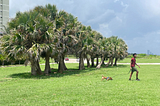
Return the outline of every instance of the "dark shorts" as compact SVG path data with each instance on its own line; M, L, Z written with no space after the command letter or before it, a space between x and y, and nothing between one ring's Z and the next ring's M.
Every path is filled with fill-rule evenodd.
M130 71L135 72L136 71L137 72L138 71L136 67L132 67L132 70Z

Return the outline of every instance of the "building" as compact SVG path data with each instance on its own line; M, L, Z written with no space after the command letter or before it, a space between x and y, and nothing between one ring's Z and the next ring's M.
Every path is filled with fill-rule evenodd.
M0 33L4 33L4 26L7 26L7 24L9 20L9 0L0 0Z

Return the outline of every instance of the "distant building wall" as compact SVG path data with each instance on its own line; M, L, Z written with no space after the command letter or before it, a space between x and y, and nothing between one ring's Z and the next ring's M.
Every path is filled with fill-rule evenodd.
M9 0L0 0L0 32L3 33L4 31L4 26L7 26L7 24L9 20Z

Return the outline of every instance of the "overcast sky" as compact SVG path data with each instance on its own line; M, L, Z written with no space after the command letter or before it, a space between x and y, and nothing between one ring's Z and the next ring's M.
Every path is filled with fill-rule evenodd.
M23 12L32 9L37 5L54 4L57 6L58 10L64 10L68 12L69 13L71 13L78 18L80 22L85 25L89 25L93 28L92 29L96 30L106 37L109 37L113 35L118 37L124 39L127 44L129 48L128 52L133 53L133 52L140 53L147 53L147 50L149 50L154 54L160 54L160 0L10 0L10 17L14 18L15 14L19 11Z

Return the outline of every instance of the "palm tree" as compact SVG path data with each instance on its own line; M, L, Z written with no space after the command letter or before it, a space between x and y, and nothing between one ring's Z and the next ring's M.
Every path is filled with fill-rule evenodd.
M112 36L109 38L107 38L109 46L108 44L109 48L107 49L109 50L108 54L109 53L108 59L109 57L109 61L106 66L108 66L111 62L111 66L113 66L113 60L115 59L115 64L114 65L117 65L117 60L121 58L121 59L126 57L128 53L127 52L128 47L127 46L124 41L116 36Z
M54 57L53 55L55 54L55 50L57 52L55 48L56 43L58 43L58 39L57 36L54 35L54 31L53 28L56 29L55 20L57 16L57 11L58 11L55 5L51 5L49 4L44 7L42 6L35 7L34 10L35 11L36 11L44 17L50 22L49 25L50 26L52 27L48 28L47 32L43 34L45 34L44 38L45 37L46 38L42 44L40 45L40 49L42 54L41 55L44 59L45 57L45 69L44 73L47 74L51 73L51 70L49 60L52 54L52 57ZM45 27L47 26L45 25L41 25ZM42 30L39 31L42 33Z
M53 22L46 18L36 11L32 11L21 13L17 13L17 15L14 20L13 20L9 23L9 27L11 30L11 35L9 35L10 39L6 42L4 42L3 41L2 46L8 55L8 57L14 56L16 58L20 58L18 57L24 56L26 60L26 65L28 62L28 60L31 64L31 71L33 75L40 74L41 74L41 70L39 65L39 61L43 48L48 47L44 44L50 44L47 51L52 49L49 47L55 47L49 43L53 41L52 37L53 38L54 38L52 34L48 33L50 32L50 30L54 28L54 26ZM45 47L42 47L43 46Z
M84 56L85 58L84 54L85 56L86 47L85 43L87 39L87 37L86 26L81 25L80 31L77 33L78 45L76 46L78 46L76 50L79 54L79 70L81 70L85 69L84 64Z
M55 37L56 35L59 41L57 45L56 46L57 49L59 54L58 57L58 64L59 62L58 72L62 73L63 71L67 70L66 66L64 62L64 58L65 56L68 52L77 42L75 35L75 33L78 21L77 22L77 18L72 15L67 13L68 12L62 11L60 11L57 16L56 21L56 29L54 33Z
M57 59L56 56L58 54L59 65L59 69L57 70L62 73L66 68L65 64L64 63L64 57L68 50L69 50L69 45L70 47L76 42L74 34L75 26L76 28L77 19L73 15L66 13L68 12L61 11L58 13L56 13L57 11L55 6L47 5L45 7L39 6L34 9L34 10L27 12L22 13L18 12L16 18L12 20L9 24L10 29L15 29L15 32L25 39L26 43L24 46L29 54L30 58L26 59L31 62L31 65L31 66L35 66L32 63L35 63L35 61L32 62L32 61L35 57L38 63L38 61L41 56L45 58L46 62L45 68L45 72L47 75L50 71L49 58L52 57ZM32 56L32 53L35 53L35 56ZM13 33L12 32L13 36L15 36L15 33ZM39 68L36 69L40 69L40 66Z
M94 67L94 59L97 58L97 60L96 67L98 65L99 61L98 61L100 56L99 47L99 41L103 38L101 34L96 31L91 31L88 36L87 41L87 54L90 55L91 59L92 67Z
M87 58L87 61L88 65L86 66L90 67L89 59L87 53L88 55L87 50L88 52L88 47L92 42L93 41L92 38L89 38L90 33L92 29L91 28L90 26L87 27L83 25L79 24L80 25L76 28L78 29L76 32L76 36L78 43L76 45L75 44L73 48L75 49L75 53L78 53L79 59L79 70L81 70L85 69L84 64L84 59Z
M106 55L107 57L108 55L109 50L108 52L109 49L108 44L108 40L105 38L103 38L103 39L99 41L99 52L101 56L101 61L96 68L100 68L104 61Z
M115 61L114 65L117 66L117 63L118 59L123 60L126 56L127 58L128 52L127 53L128 47L124 41L125 40L119 39L118 39L117 43L118 41L118 45L116 46L116 50L115 54L116 52L115 57Z

